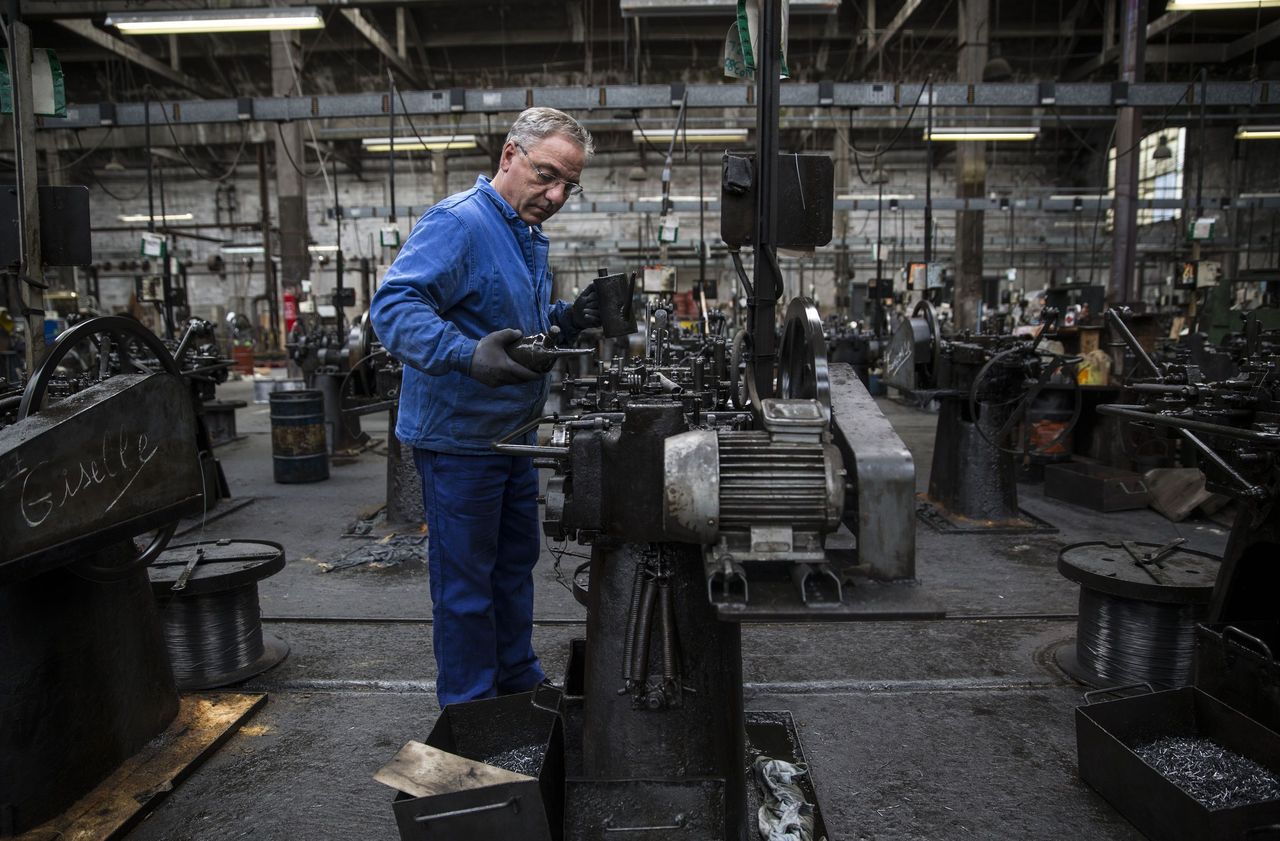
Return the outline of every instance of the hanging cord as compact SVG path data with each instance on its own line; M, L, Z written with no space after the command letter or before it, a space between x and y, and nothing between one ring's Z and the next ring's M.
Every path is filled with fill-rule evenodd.
M306 120L305 125L310 135L320 161L320 174L325 182L326 194L332 193L332 187L326 167L330 156L321 152L318 138L311 120ZM281 40L284 46L290 68L298 95L302 97L307 96L303 91L301 79L298 73L298 63L294 59L293 51L286 33L281 35ZM279 124L276 125L279 131Z
M849 136L842 134L833 114L828 113L828 117L832 122L833 132L844 141L855 155L870 158L875 160L895 148L897 144L911 124L914 116L925 93L929 89L932 79L931 73L921 85L906 119L891 139L888 144L882 147L878 145L876 149L872 151L861 150L854 144L851 133ZM849 118L852 119L852 111Z
M156 102L160 109L166 126L174 145L190 169L201 179L215 183L219 183L226 180L234 175L247 145L248 135L242 122L240 125L241 140L234 159L225 171L220 174L212 175L203 172L191 159L179 141L169 116L167 108L163 100L159 99L159 92L152 85L146 84L143 89L157 96Z
M1077 634L1077 657L1082 667L1101 677L1119 684L1146 682L1169 687L1184 686L1190 681L1195 647L1195 623L1204 617L1204 606L1149 602L1117 597L1081 585Z

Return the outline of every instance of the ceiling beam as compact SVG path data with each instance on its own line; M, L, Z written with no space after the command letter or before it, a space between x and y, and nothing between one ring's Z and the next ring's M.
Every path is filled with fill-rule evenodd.
M1262 45L1280 37L1280 18L1252 33L1242 37L1226 46L1226 56L1227 60L1233 59L1243 55Z
M218 94L194 77L172 67L168 64L148 55L138 48L99 29L88 20L78 19L56 19L54 23L105 49L118 56L134 63L152 73L162 77L204 98L217 98Z
M1066 81L1074 81L1083 78L1101 69L1117 59L1120 51L1118 46L1108 46L1099 55L1085 63L1069 71L1065 76ZM1164 32L1187 16L1189 12L1167 12L1155 20L1148 23L1146 31L1147 41Z
M889 24L876 40L875 44L868 52L862 63L862 72L866 72L885 46L902 27L910 16L921 4L923 0L904 0L902 7Z
M424 87L416 71L409 62L398 53L394 46L364 15L360 9L342 9L341 13L370 44L415 87Z

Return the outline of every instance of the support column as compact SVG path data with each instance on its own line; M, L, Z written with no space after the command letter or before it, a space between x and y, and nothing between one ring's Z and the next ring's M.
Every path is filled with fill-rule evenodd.
M978 210L956 211L956 279L954 295L955 322L957 329L978 328L979 303L982 299L984 211ZM990 0L961 0L958 9L958 78L959 82L980 83L989 54L990 25L989 18ZM956 144L956 194L958 198L983 197L986 189L986 143L964 142Z
M433 203L438 203L449 195L448 184L448 168L446 155L444 151L437 151L432 154L432 187Z
M306 179L299 169L305 167L305 148L303 142L303 126L301 122L280 123L275 142L277 213L279 231L280 275L281 291L299 296L303 280L309 279L310 264L308 219L306 209ZM271 57L273 96L300 95L295 83L302 69L295 64L301 53L300 36L295 32L271 32Z
M15 179L18 209L18 229L22 259L16 276L10 274L9 298L21 309L12 316L25 320L27 331L24 359L25 369L29 375L44 355L44 315L42 290L21 278L40 283L44 280L39 221L37 161L32 85L32 44L30 28L11 13L8 23L11 42L8 46L8 61L11 68L13 101L12 138L15 160Z
M1137 222L1137 187L1140 158L1136 148L1142 134L1141 112L1132 106L1117 109L1115 139L1115 148L1120 154L1116 161L1113 243L1113 252L1106 299L1109 305L1136 299L1134 264L1136 260ZM1124 0L1121 51L1121 80L1130 84L1144 81L1144 55L1148 17L1148 0Z
M853 275L848 249L849 212L840 210L836 215L834 237L838 244L835 259L834 278L836 301L849 297L851 280ZM838 133L833 133L835 146L834 153L834 177L838 192L848 188L851 180L849 144L842 139ZM850 312L849 316L861 320L864 314Z

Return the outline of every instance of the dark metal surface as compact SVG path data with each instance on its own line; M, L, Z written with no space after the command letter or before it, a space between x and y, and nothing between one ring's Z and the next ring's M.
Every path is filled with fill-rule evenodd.
M0 808L6 813L10 832L21 833L63 811L168 725L178 710L178 699L157 613L143 570L113 583L93 583L65 569L55 569L22 581L0 585L0 614L3 618L4 645L0 647L0 698L4 698L0 745ZM101 565L127 565L137 553L131 542L96 546L96 562Z
M1195 683L1197 687L1276 732L1280 732L1280 666L1274 658L1274 652L1280 651L1280 620L1228 623L1201 624L1196 627Z
M77 558L79 550L132 537L200 510L202 486L195 446L192 404L181 379L165 375L118 375L67 398L17 424L0 430L0 530L6 537L0 544L0 580L21 579Z
M1210 740L1269 769L1280 769L1280 736L1192 686L1079 707L1076 712L1077 746L1081 779L1094 788L1153 841L1193 839L1244 838L1250 830L1280 822L1280 800L1212 811L1140 758L1135 750L1156 740L1172 736Z
M1211 555L1174 546L1126 541L1076 543L1063 548L1059 555L1058 570L1066 578L1096 591L1135 600L1177 604L1208 604L1220 566L1219 559Z
M775 204L777 232L772 244L785 248L813 248L827 245L832 239L834 204L834 164L829 156L822 154L778 153L776 167L777 190ZM754 175L750 188L744 193L725 189L721 195L721 239L732 247L750 246L755 240L756 182L760 174L755 171L756 155L744 155Z
M213 542L169 546L149 568L149 575L153 589L158 597L163 597L172 592L177 581L190 569L182 594L189 597L236 588L262 580L280 571L285 566L285 550L281 545L270 541L221 539ZM196 566L188 567L194 561Z
M1105 465L1073 462L1061 464L1052 464L1045 467L1044 491L1046 496L1098 511L1115 511L1145 508L1150 501L1150 494L1141 475Z

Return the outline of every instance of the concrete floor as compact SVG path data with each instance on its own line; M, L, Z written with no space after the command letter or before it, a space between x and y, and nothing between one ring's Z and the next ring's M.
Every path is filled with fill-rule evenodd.
M811 761L831 839L1137 839L1142 836L1077 778L1073 715L1084 690L1052 666L1052 652L1074 636L1077 590L1054 570L1060 546L1111 535L1156 542L1186 536L1190 548L1221 553L1226 531L1208 522L1173 524L1151 511L1104 515L1044 499L1037 486L1021 486L1024 507L1060 527L1060 533L1025 536L940 535L922 524L918 531L918 575L947 609L948 619L926 622L746 626L744 630L744 671L749 708L791 710ZM204 526L204 538L274 539L288 549L287 569L259 586L265 627L293 647L287 661L243 688L270 694L268 704L129 836L137 840L397 838L388 790L371 776L407 740L424 738L436 717L426 575L423 564L324 571L363 539L342 537L345 525L383 498L385 460L374 451L333 469L330 480L303 486L272 483L268 407L251 403L237 417L243 438L217 450L235 496L254 496L254 503ZM582 635L585 612L556 581L549 552L539 564L536 644L550 675L562 675L570 638ZM882 400L883 408L915 455L919 486L926 487L936 416ZM218 392L221 399L251 399L250 383L229 383ZM385 438L385 415L364 419L365 430ZM578 560L566 557L566 576Z

